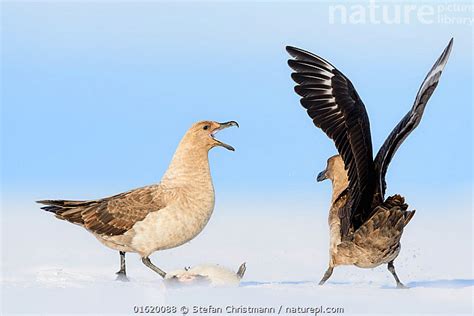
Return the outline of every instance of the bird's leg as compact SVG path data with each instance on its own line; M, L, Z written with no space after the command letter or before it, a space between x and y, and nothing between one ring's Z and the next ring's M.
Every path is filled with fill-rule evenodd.
M242 263L237 272L237 276L241 279L242 279L246 271L246 263L244 263L246 262Z
M128 279L126 275L126 271L125 256L125 252L121 251L119 251L120 257L120 269L117 273L116 271L117 276L116 280L124 281L128 281Z
M392 261L388 263L388 269L391 273L395 279L395 280L397 284L397 288L402 289L404 289L409 288L403 284L399 279L396 273L395 268L393 262L394 261Z
M144 264L155 272L159 274L162 278L165 278L166 274L166 272L165 272L153 264L148 257L144 257L143 256L142 261Z
M333 272L333 266L330 265L326 271L323 277L319 283L319 285L323 285L331 276Z

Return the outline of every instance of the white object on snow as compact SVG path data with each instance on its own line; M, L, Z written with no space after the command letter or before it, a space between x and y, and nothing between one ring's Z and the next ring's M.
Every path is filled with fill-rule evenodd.
M165 279L165 284L168 286L206 286L217 287L238 286L246 270L246 263L243 263L239 268L237 272L231 271L230 269L214 264L206 264L200 265L190 268L186 268L173 271L166 274Z

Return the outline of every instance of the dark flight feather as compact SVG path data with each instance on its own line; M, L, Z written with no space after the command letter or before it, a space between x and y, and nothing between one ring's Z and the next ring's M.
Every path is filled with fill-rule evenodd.
M295 92L301 96L301 104L305 108L316 126L322 129L335 143L337 149L343 160L347 170L349 179L349 198L346 206L342 208L340 213L341 221L341 232L343 236L347 235L351 226L357 229L370 215L373 190L373 159L369 120L363 103L349 79L327 61L309 52L293 47L287 47L287 51L294 59L289 59L288 64L294 71L291 76L296 83Z
M444 50L427 75L421 85L417 94L412 108L402 119L396 126L386 140L378 152L374 162L376 179L376 193L374 197L374 204L383 201L386 188L385 176L387 171L388 166L398 148L411 132L417 127L421 120L427 103L438 84L442 72L448 60L453 44L452 38Z

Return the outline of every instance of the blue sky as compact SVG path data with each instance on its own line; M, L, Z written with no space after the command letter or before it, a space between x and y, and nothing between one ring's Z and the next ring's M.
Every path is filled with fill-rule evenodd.
M218 147L209 154L217 193L240 201L256 196L286 200L310 197L328 199L329 184L316 184L315 175L325 167L326 159L335 153L333 143L311 123L293 90L284 45L298 46L325 57L350 78L364 101L370 118L375 153L395 125L410 108L421 82L450 39L455 38L453 51L440 83L429 103L421 124L401 146L389 168L387 180L389 193L401 193L413 199L432 200L449 199L471 203L472 171L472 27L467 25L409 23L400 25L374 24L355 25L329 24L327 3L175 3L155 2L110 4L106 2L44 3L3 3L2 8L2 102L1 126L3 199L32 198L96 198L159 181L182 135L193 122L206 119L220 121L237 120L242 128L224 131L219 137L238 149L232 153Z

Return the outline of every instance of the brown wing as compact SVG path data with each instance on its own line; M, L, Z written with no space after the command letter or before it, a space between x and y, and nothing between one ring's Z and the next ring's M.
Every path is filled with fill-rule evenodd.
M406 114L393 130L379 150L375 159L375 173L377 182L376 189L376 197L379 203L383 201L386 187L385 178L388 166L399 146L418 125L422 118L427 103L438 84L441 75L448 60L453 44L452 38L444 50L427 75L420 87L411 110Z
M349 79L327 61L316 55L295 47L286 47L287 51L294 59L288 60L288 64L294 71L292 78L297 84L295 88L296 93L302 97L300 102L307 111L316 126L322 129L335 143L337 149L343 160L348 173L349 183L349 196L348 203L340 210L341 224L341 232L344 237L352 224L356 230L369 217L371 210L370 206L372 198L374 182L373 173L373 162L370 126L367 114L363 103Z
M80 225L97 234L113 236L114 235L120 235L132 228L135 223L142 220L151 212L158 211L166 206L158 184L137 189L99 200L83 201L49 200L39 201L37 202L48 206L41 208L47 211L55 213L57 217Z

